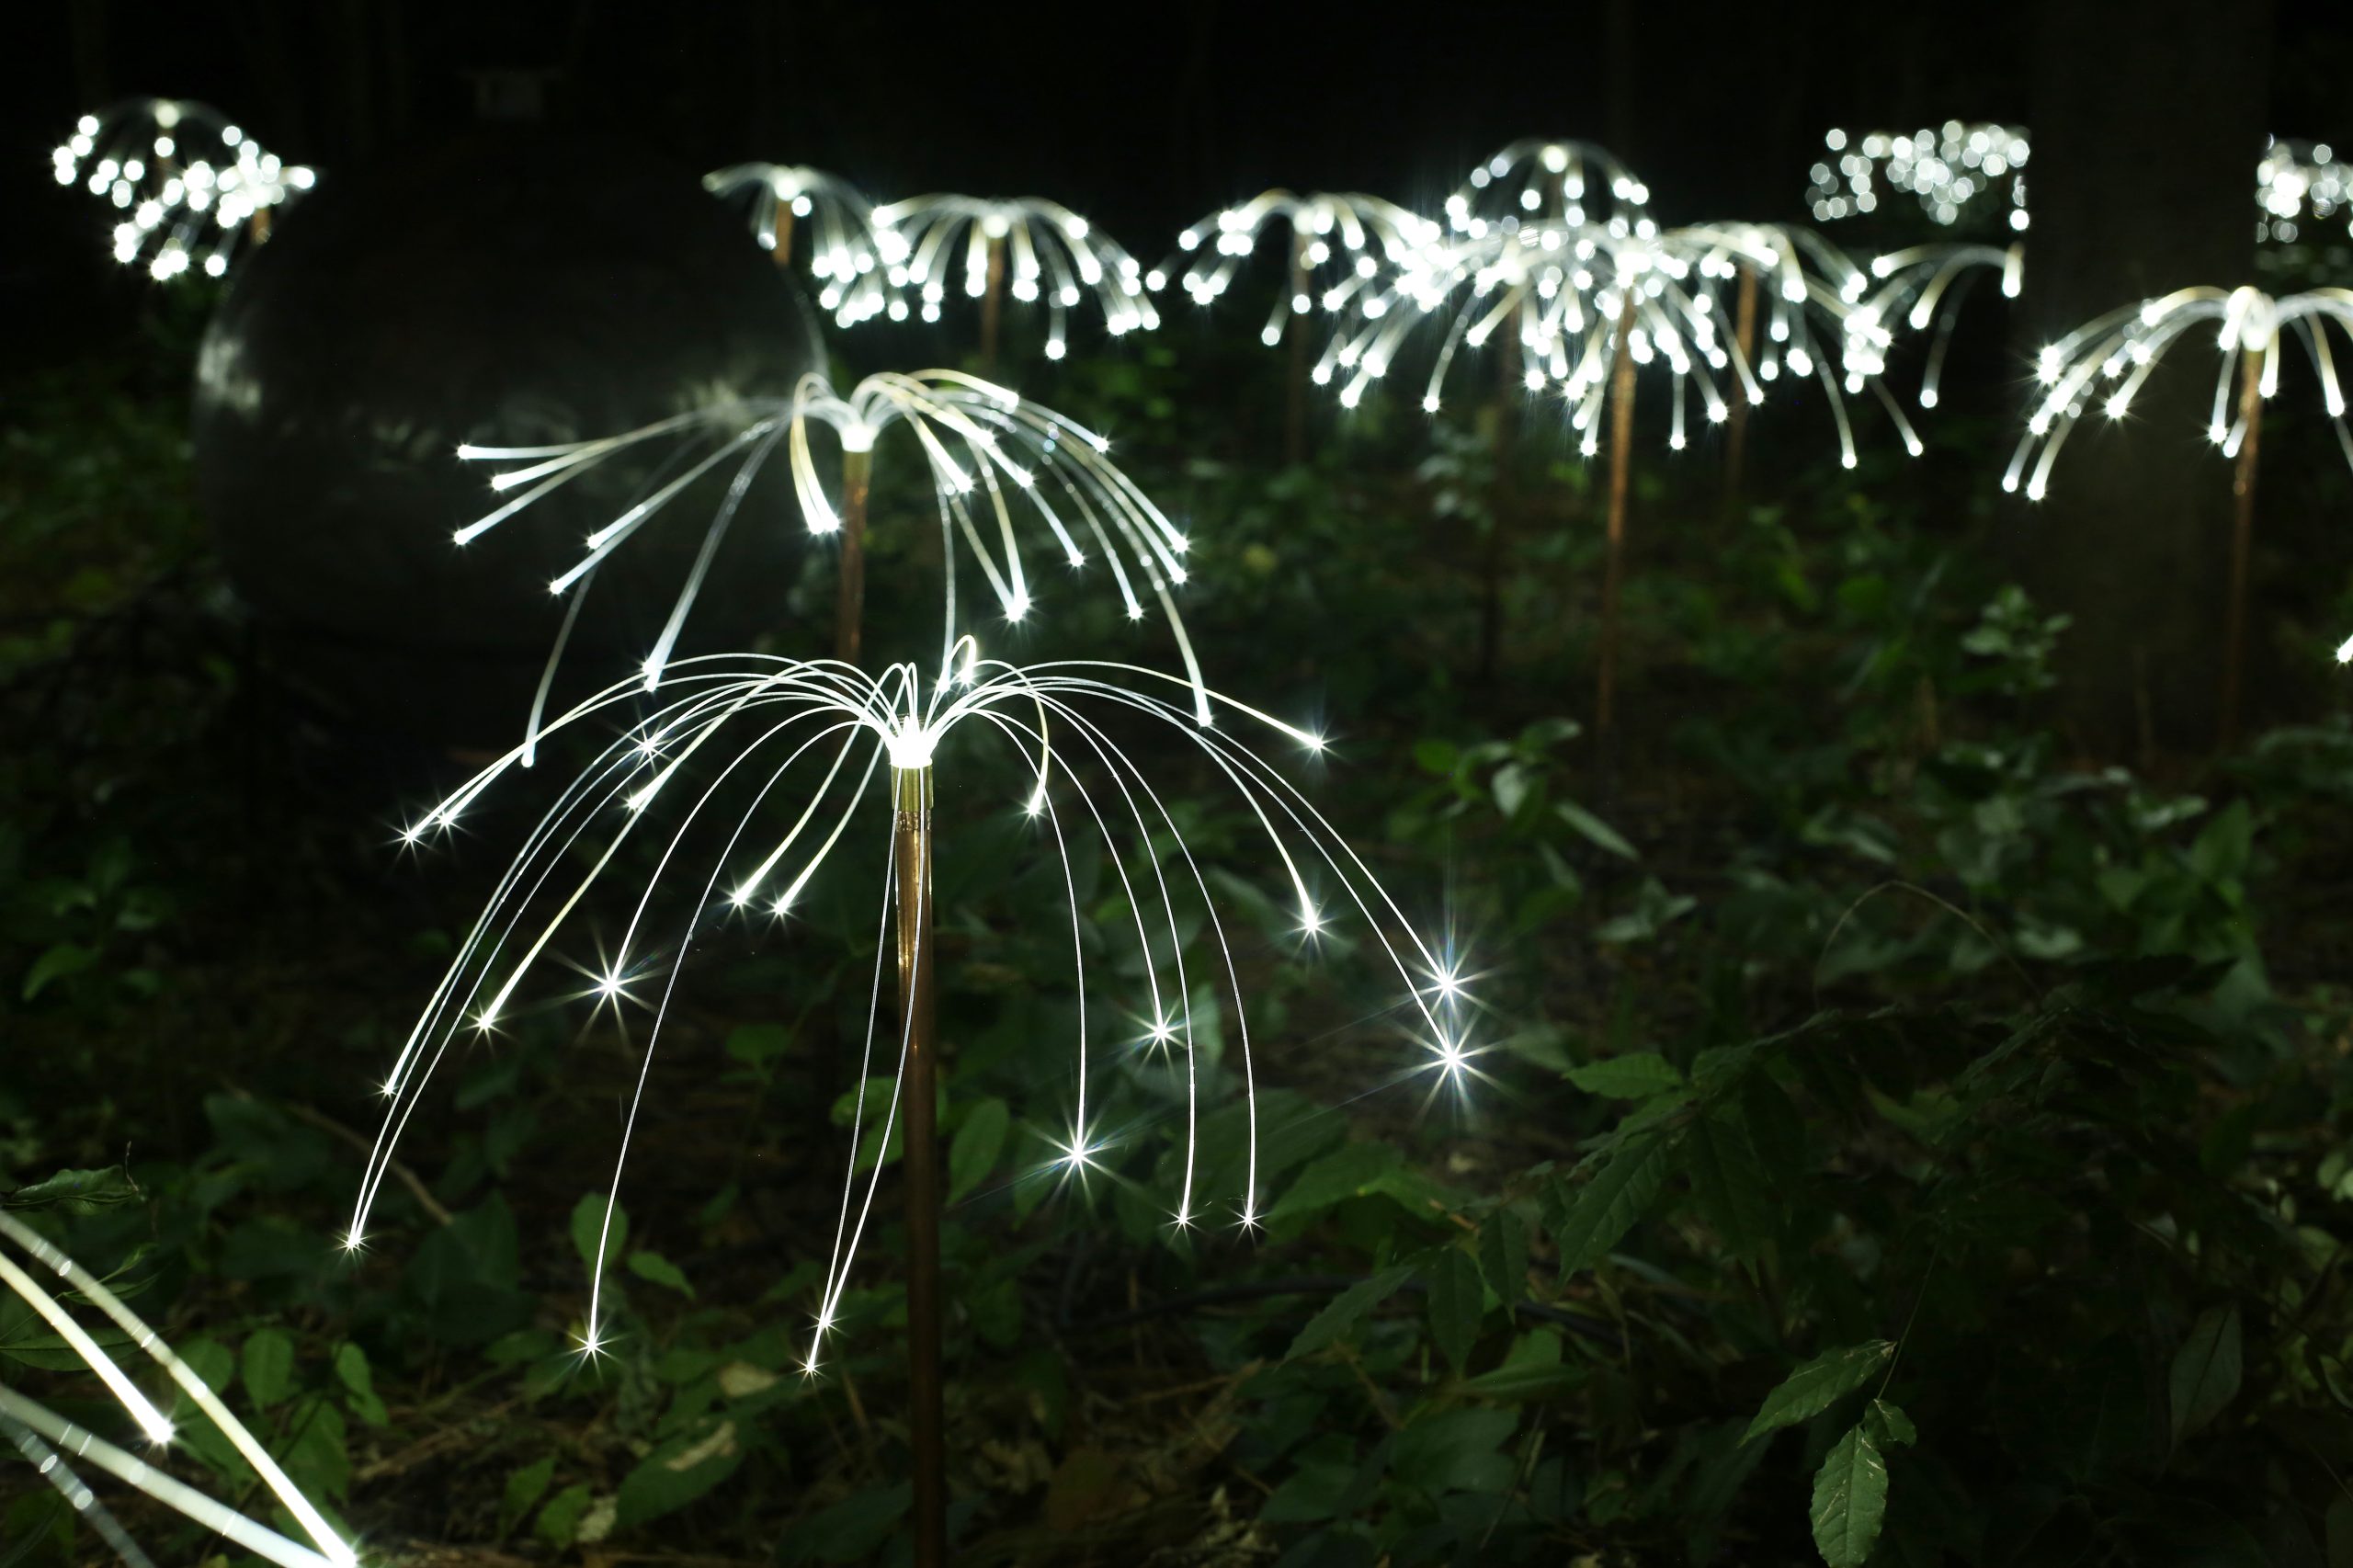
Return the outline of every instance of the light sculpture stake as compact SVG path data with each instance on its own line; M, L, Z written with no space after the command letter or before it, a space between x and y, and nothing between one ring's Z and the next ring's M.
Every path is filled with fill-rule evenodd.
M1613 725L1627 502L1629 489L1634 367L1629 345L1635 317L1636 291L1629 286L1623 292L1610 393L1610 469L1601 632L1597 666L1596 724L1597 733L1608 735Z
M2244 432L2235 461L2233 486L2234 510L2225 633L2223 687L2221 704L2221 741L2226 749L2237 741L2244 676L2244 646L2247 608L2253 515L2263 401L2261 388L2268 347L2252 346L2242 353L2237 415Z
M859 662L864 590L863 541L866 530L872 463L872 437L870 432L847 432L842 458L843 502L839 509L841 549L837 575L836 658L854 666Z
M1731 377L1724 489L1724 511L1728 517L1735 510L1742 486L1745 431L1750 402L1744 378ZM1738 265L1734 337L1740 361L1745 364L1754 363L1756 318L1756 275L1754 267L1744 261Z
M904 1042L901 1101L904 1125L903 1165L908 1239L906 1292L915 1562L919 1568L937 1568L947 1561L945 1453L939 1238L941 1191L937 1135L938 1047L935 1022L935 921L933 899L933 774L928 763L917 767L894 767L892 856L895 885L899 1006Z

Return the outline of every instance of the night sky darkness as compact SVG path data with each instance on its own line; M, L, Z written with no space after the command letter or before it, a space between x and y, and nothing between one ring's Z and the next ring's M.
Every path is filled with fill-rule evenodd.
M48 151L85 108L138 92L199 97L224 108L281 155L333 172L474 123L472 70L554 68L549 120L638 140L695 172L745 158L806 163L844 174L880 199L937 189L1051 196L1091 216L1149 266L1184 223L1268 185L1372 191L1433 209L1475 158L1520 135L1567 135L1605 142L1649 180L1661 218L1802 219L1805 174L1829 125L1893 128L1960 118L2026 119L2032 6L1794 6L1723 0L1408 9L1208 0L1177 7L764 3L658 6L599 0L392 4L390 0L243 0L168 8L74 1L11 20L0 107L0 186L18 221L0 272L4 367L35 365L86 341L99 291L134 281L104 276L103 217L48 179ZM2276 17L2271 119L2277 133L2353 142L2353 105L2338 69L2353 50L2353 12L2315 0L2282 0Z

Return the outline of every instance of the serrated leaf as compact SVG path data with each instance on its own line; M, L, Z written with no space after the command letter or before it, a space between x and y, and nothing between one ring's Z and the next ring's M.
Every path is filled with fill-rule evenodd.
M1856 1425L1834 1445L1815 1478L1810 1514L1814 1541L1829 1568L1862 1568L1877 1541L1884 1517L1889 1487L1883 1457L1862 1423Z
M616 1256L624 1255L630 1222L624 1210L613 1208L609 1228L605 1225L608 1200L604 1194L583 1195L576 1205L571 1220L571 1235L583 1264L594 1272L598 1264L601 1242L605 1255Z
M1586 1092L1616 1099L1638 1101L1679 1089L1686 1085L1682 1074L1657 1053L1645 1051L1601 1059L1570 1069L1566 1075L1569 1082Z
M1733 1256L1752 1258L1773 1233L1774 1221L1768 1182L1745 1129L1733 1114L1722 1111L1695 1119L1687 1131L1688 1165L1699 1207Z
M1479 1237L1480 1262L1487 1284L1507 1311L1526 1297L1529 1263L1529 1242L1526 1224L1509 1208L1498 1208L1482 1221Z
M496 1540L504 1540L544 1494L551 1482L556 1463L555 1456L549 1455L511 1473L506 1484L499 1512Z
M1352 1142L1310 1162L1264 1217L1270 1225L1279 1225L1288 1220L1308 1216L1363 1193L1368 1187L1403 1164L1403 1153L1392 1145L1381 1142Z
M1387 1268L1347 1288L1315 1314L1295 1337L1286 1355L1286 1360L1320 1351L1341 1338L1371 1311L1405 1284L1413 1273L1410 1267L1400 1266Z
M1768 1395L1742 1437L1745 1443L1773 1430L1810 1419L1862 1385L1881 1370L1896 1347L1892 1341L1877 1340L1824 1353L1795 1369Z
M1005 1100L993 1097L981 1100L966 1113L951 1142L949 1159L949 1202L956 1202L978 1185L993 1169L1002 1153L1011 1124L1010 1109Z
M1558 1331L1545 1326L1518 1338L1501 1367L1462 1381L1457 1388L1463 1394L1510 1402L1540 1400L1552 1397L1583 1382L1586 1375L1584 1365L1563 1360L1563 1340Z
M2236 1306L2210 1309L2201 1313L2172 1361L2169 1379L2170 1403L2174 1440L2177 1445L2216 1416L2238 1392L2243 1373L2241 1324Z
M630 1255L626 1264L631 1274L695 1300L696 1292L680 1269L665 1256L650 1250L641 1250Z
M1597 1175L1566 1201L1553 1238L1560 1255L1561 1277L1564 1279L1596 1264L1639 1220L1662 1189L1671 1164L1672 1141L1661 1133L1620 1145Z
M1458 1373L1463 1369L1483 1317L1484 1291L1477 1267L1461 1246L1439 1247L1423 1269L1427 1290L1427 1309L1434 1342Z
M45 1179L13 1189L0 1199L0 1207L19 1210L55 1208L67 1214L82 1215L143 1199L144 1195L122 1164L102 1168L60 1170Z
M245 1394L256 1409L267 1410L285 1400L292 1392L295 1352L292 1338L282 1330L267 1327L248 1337L242 1349L239 1368Z

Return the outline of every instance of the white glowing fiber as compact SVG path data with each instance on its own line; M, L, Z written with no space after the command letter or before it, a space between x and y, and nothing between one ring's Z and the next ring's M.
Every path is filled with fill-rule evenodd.
M1174 280L1197 305L1208 306L1224 294L1270 228L1283 233L1290 275L1260 334L1269 347L1280 342L1290 317L1306 318L1318 310L1337 317L1359 295L1376 288L1382 275L1404 269L1443 233L1439 224L1381 199L1355 193L1294 193L1274 188L1188 227L1178 237L1178 253L1145 277L1146 286L1157 293Z
M268 211L313 187L316 177L310 168L283 165L218 111L199 102L139 97L80 118L74 133L52 152L52 172L59 185L82 187L119 214L112 231L112 254L123 265L143 264L153 279L167 280L194 269L214 278L224 275L240 244L267 222Z
M1849 316L1850 356L1875 355L1882 367L1893 340L1893 323L1899 322L1914 334L1933 332L1918 396L1920 407L1934 408L1939 401L1941 370L1959 316L1974 285L1988 273L1998 278L2004 298L2017 299L2022 281L2023 244L2015 242L2006 247L1964 244L1924 244L1884 254L1873 258L1868 269L1873 285L1866 285L1859 273L1849 279L1857 307Z
M1043 198L985 199L954 194L930 194L889 203L871 210L877 244L889 288L914 292L921 320L937 323L951 289L978 301L1001 286L1021 303L1044 302L1050 313L1045 356L1059 360L1067 353L1067 313L1091 297L1100 311L1107 331L1114 336L1158 326L1159 318L1136 260L1080 214Z
M1723 421L1733 383L1749 403L1760 403L1783 372L1819 379L1832 404L1844 465L1858 460L1846 398L1869 389L1885 405L1909 451L1920 450L1917 436L1878 377L1883 343L1850 330L1859 272L1843 255L1806 231L1752 224L1706 224L1636 236L1590 223L1530 222L1434 245L1358 304L1353 319L1327 346L1312 374L1320 384L1338 381L1342 405L1354 408L1423 328L1440 333L1421 398L1424 411L1436 413L1460 349L1498 345L1517 351L1518 379L1527 392L1558 392L1585 456L1597 452L1603 413L1620 345L1638 371L1663 365L1672 377L1670 448L1685 447L1692 395L1710 424ZM1745 269L1754 277L1766 307L1760 341L1750 355L1741 352L1727 296Z
M1458 1017L1464 1001L1459 965L1427 947L1367 867L1301 791L1223 724L1232 718L1320 753L1322 737L1219 694L1205 722L1188 682L1131 665L1079 661L1020 666L981 658L967 639L929 683L908 663L872 676L846 663L738 656L680 660L658 699L620 682L555 721L547 733L618 733L543 817L503 879L382 1083L387 1112L352 1218L347 1244L358 1246L395 1146L440 1062L533 999L518 994L635 834L656 839L657 870L642 888L617 890L632 908L588 994L620 1003L639 983L660 990L635 1092L640 1096L683 968L674 958L730 922L782 920L861 810L890 813L897 775L932 769L950 790L992 776L945 745L958 733L1013 748L1022 812L1042 825L1062 874L1078 1011L1073 1113L1045 1174L1081 1175L1120 1135L1089 1120L1088 1088L1107 1036L1126 1054L1157 1053L1184 1076L1187 1156L1172 1221L1190 1227L1210 1197L1232 1198L1245 1228L1260 1212L1254 1098L1243 1190L1217 1196L1193 1190L1199 1087L1187 933L1198 921L1207 984L1228 994L1239 1022L1240 1074L1245 1097L1254 1085L1249 1025L1226 921L1230 918L1154 779L1106 727L1113 722L1184 738L1234 791L1270 849L1305 941L1346 920L1376 945L1406 983L1400 1025L1427 1050L1433 1095L1473 1071ZM1070 860L1072 834L1094 834L1120 877L1134 945L1124 1016L1094 1001ZM809 1365L832 1329L880 1176L860 1180L847 1172ZM905 1037L887 1068L875 1060L884 1034L892 879L883 867L881 930L860 1081L904 1069ZM433 809L407 835L447 832L487 790L523 763L518 745ZM683 877L693 912L665 943L644 931L655 887ZM602 1243L582 1344L592 1352L601 1342ZM889 1131L898 1103L870 1111L862 1086L849 1138L858 1148L871 1114ZM615 1158L615 1199L640 1101L633 1096Z
M790 399L723 402L609 437L543 447L461 447L460 458L517 464L493 478L493 487L514 497L454 533L462 546L539 498L620 452L650 441L676 442L681 449L676 476L587 537L584 558L549 584L554 594L585 593L597 566L698 479L730 464L733 474L663 632L641 667L645 687L657 686L720 543L753 480L779 440L787 444L791 482L809 532L826 537L839 528L839 511L818 471L812 430L828 428L843 451L867 451L893 428L906 431L932 482L947 562L942 649L966 633L956 589L959 558L979 572L1006 622L1022 622L1038 603L1021 539L1042 531L1055 559L1074 573L1100 563L1108 572L1129 620L1142 620L1147 598L1158 606L1171 629L1203 714L1207 710L1199 665L1171 592L1186 582L1188 539L1110 460L1108 439L1001 386L959 371L937 369L870 376L843 396L817 373L803 377ZM569 614L549 663L551 679L573 623ZM544 680L531 719L535 729L549 687Z
M137 1568L150 1568L151 1562L74 1467L83 1463L107 1473L195 1522L283 1568L354 1568L358 1559L256 1438L192 1369L107 1286L22 1220L0 1210L0 1290L25 1302L97 1379L150 1445L160 1450L174 1441L173 1423L70 1309L73 1300L91 1305L221 1431L313 1544L290 1540L168 1473L159 1458L141 1458L57 1413L22 1391L0 1381L0 1434L93 1528L111 1551ZM63 1281L64 1297L42 1284L42 1271Z
M2035 369L2042 390L2003 478L2003 488L2041 500L2058 453L2087 408L2096 403L2109 420L2124 418L2142 386L2168 350L2200 326L2211 327L2220 355L2207 434L2226 457L2235 457L2247 431L2234 392L2245 357L2256 355L2257 394L2267 402L2277 392L2284 337L2302 343L2316 372L2324 404L2349 463L2353 461L2353 436L2346 423L2346 400L2327 328L2353 337L2353 291L2332 288L2278 297L2244 285L2234 289L2196 286L2110 312L2040 349Z
M1495 234L1512 235L1527 225L1594 226L1620 238L1648 238L1658 231L1647 210L1650 195L1647 185L1613 154L1597 144L1573 140L1529 138L1512 142L1472 168L1463 184L1445 200L1446 230L1458 237L1478 240Z
M806 255L809 272L817 284L817 303L845 328L885 313L892 320L905 320L909 310L902 294L890 287L876 233L873 204L847 180L806 166L747 163L715 171L704 178L704 187L723 200L745 202L751 227L760 244L789 261L793 254Z

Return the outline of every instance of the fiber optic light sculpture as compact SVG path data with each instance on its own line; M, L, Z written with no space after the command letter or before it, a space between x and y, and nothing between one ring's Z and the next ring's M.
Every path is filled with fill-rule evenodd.
M2304 233L2305 222L2322 222L2353 209L2353 170L2337 159L2329 143L2274 138L2258 162L2256 181L2257 240L2289 244L2314 237Z
M1433 414L1460 352L1496 338L1527 392L1558 392L1584 457L1597 455L1605 415L1611 427L1608 536L1596 714L1598 728L1611 724L1634 386L1638 370L1663 364L1671 376L1669 448L1685 447L1694 394L1707 423L1729 422L1735 403L1757 403L1783 371L1821 381L1833 412L1844 467L1859 460L1846 400L1867 390L1884 406L1910 452L1920 452L1918 435L1879 378L1879 344L1847 329L1857 289L1852 263L1808 231L1749 224L1699 225L1641 237L1596 224L1524 223L1438 244L1358 306L1354 321L1328 345L1313 375L1322 384L1339 380L1342 406L1355 407L1415 337L1441 328L1420 401ZM1763 344L1745 350L1739 336L1754 332L1757 294L1768 309ZM1727 311L1725 293L1756 290Z
M1852 358L1882 366L1894 339L1890 323L1899 321L1914 334L1932 334L1917 396L1919 407L1932 410L1939 401L1941 372L1955 326L1974 286L1988 275L1997 278L2002 296L2016 300L2022 285L2023 244L2015 242L2006 246L1959 244L1912 246L1877 256L1870 262L1868 282L1860 272L1850 274L1845 285L1855 307L1847 321Z
M1160 321L1139 264L1118 244L1068 208L1043 198L989 199L932 193L873 209L876 240L890 288L914 292L921 319L937 323L952 287L981 304L980 349L983 368L995 365L1004 293L1023 303L1043 302L1048 309L1047 358L1059 359L1066 355L1068 312L1092 297L1111 335L1154 328Z
M1266 232L1279 226L1287 239L1288 278L1260 333L1267 347L1280 344L1293 317L1307 318L1319 308L1336 318L1358 295L1376 288L1383 272L1405 269L1444 233L1440 225L1382 199L1354 193L1295 193L1274 188L1196 223L1178 235L1178 253L1146 276L1146 287L1158 293L1173 278L1196 305L1209 307L1226 292L1240 269L1254 256ZM1304 322L1290 325L1291 371L1286 415L1286 457L1294 463L1303 456L1305 389L1309 366Z
M2202 326L2213 328L2220 357L2207 435L2223 456L2234 460L2234 511L2226 617L2222 701L2222 737L2225 745L2236 738L2242 691L2254 499L2264 403L2278 392L2282 341L2300 340L2313 364L2327 413L2348 462L2353 462L2353 433L2346 423L2347 402L2331 346L2330 327L2353 341L2353 290L2325 289L2277 297L2245 285L2234 289L2193 287L2110 312L2043 347L2038 356L2037 378L2044 388L2003 476L2003 488L2038 501L2045 495L2058 453L2094 402L2109 421L2125 417L2137 392L2168 350Z
M905 320L909 311L904 298L887 285L887 270L877 243L872 205L856 187L837 176L804 166L747 162L706 175L703 185L722 201L745 206L756 239L785 267L801 254L817 286L816 303L845 328L886 313L891 320Z
M1495 232L1512 233L1524 224L1593 224L1620 238L1647 238L1658 229L1646 210L1650 196L1647 185L1605 147L1581 141L1529 138L1512 142L1472 168L1462 185L1444 204L1448 232L1476 240Z
M1914 196L1922 213L1938 228L1970 224L2024 233L2029 225L2025 169L2030 156L2030 142L2024 129L1996 123L1948 120L1941 127L1907 132L1829 131L1824 135L1825 156L1812 166L1807 198L1813 217L1820 223L1874 214L1883 206L1881 189Z
M130 1568L153 1568L153 1562L85 1476L108 1476L280 1568L355 1568L359 1560L255 1437L189 1366L102 1281L16 1215L0 1210L0 1298L19 1301L99 1382L147 1444L147 1453L135 1452L63 1415L6 1381L0 1381L0 1452L19 1455ZM267 1492L293 1519L308 1543L289 1538L172 1474L163 1452L175 1439L175 1423L109 1352L108 1339L125 1344L156 1366L202 1418L213 1424ZM82 1303L105 1322L88 1324L72 1310Z
M312 188L316 179L311 168L285 165L213 108L189 100L140 97L81 118L73 134L52 152L52 173L60 186L81 186L119 213L111 235L114 259L126 266L142 264L160 282L194 270L212 278L224 276L243 241L266 238L273 210Z
M966 637L930 676L908 663L871 675L844 662L722 656L680 661L652 696L635 680L618 683L546 726L543 737L578 730L607 742L532 831L382 1082L387 1114L354 1211L347 1240L359 1246L395 1145L439 1062L533 998L525 989L634 835L654 840L659 870L642 888L619 888L628 924L590 988L601 1003L643 1002L654 1015L613 1171L615 1202L644 1084L684 969L664 959L726 931L785 921L862 812L888 812L892 830L878 905L878 951L850 1135L856 1149L877 1121L883 1145L904 1115L912 1418L918 1563L944 1561L946 1501L939 1366L938 1187L933 996L938 927L932 904L935 770L966 784L990 777L967 754L983 736L1011 754L1016 808L1039 824L1060 869L1077 1005L1071 1108L1041 1177L1083 1179L1118 1139L1089 1112L1099 1071L1166 1074L1182 1086L1184 1175L1169 1216L1179 1230L1211 1224L1211 1205L1227 1201L1245 1230L1259 1216L1254 1108L1241 1190L1214 1194L1197 1189L1195 1133L1203 1085L1193 1007L1203 985L1230 996L1238 1023L1240 1092L1255 1108L1253 1049L1227 909L1214 894L1152 768L1118 738L1124 725L1184 742L1238 798L1287 888L1302 943L1342 921L1369 937L1403 982L1403 1024L1435 1094L1475 1070L1461 1024L1459 968L1415 936L1397 903L1305 796L1244 738L1262 732L1315 753L1321 737L1182 678L1130 665L1069 662L1022 666L984 658ZM1113 941L1133 938L1131 979L1115 1006L1096 1001L1104 964L1090 971L1071 858L1073 836L1092 835L1110 858L1127 908L1111 925ZM871 1215L881 1171L859 1179L854 1160L846 1176L805 1364L818 1369ZM519 744L438 805L410 830L411 840L449 830L484 793L529 760ZM665 880L683 886L688 915L658 937L651 903ZM604 1338L602 1238L581 1344L592 1355ZM893 1030L881 998L895 946L898 1008ZM888 1103L870 1105L863 1085L881 1074L895 1083Z
M780 443L785 445L792 491L809 534L841 542L835 626L835 656L854 665L862 643L863 548L875 445L891 430L903 427L923 459L936 500L947 570L942 650L968 631L957 589L959 561L978 573L1004 622L1022 622L1036 606L1023 539L1074 572L1100 565L1109 575L1130 621L1144 619L1148 600L1163 612L1198 695L1201 672L1171 593L1186 582L1188 539L1109 459L1108 439L996 384L958 371L937 369L872 375L841 395L818 373L804 375L789 399L716 403L608 438L529 448L461 447L461 459L512 463L490 482L509 498L453 534L462 547L625 450L649 444L671 447L674 477L587 535L585 555L548 583L550 593L571 596L574 614L599 568L704 474L732 469L732 477L662 631L640 668L645 688L658 687L721 541L755 480ZM830 494L818 468L820 432L838 454L840 486ZM560 633L530 718L534 734L565 639Z

